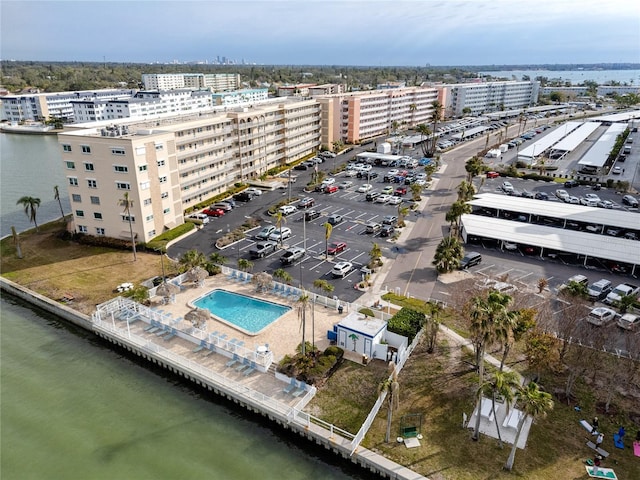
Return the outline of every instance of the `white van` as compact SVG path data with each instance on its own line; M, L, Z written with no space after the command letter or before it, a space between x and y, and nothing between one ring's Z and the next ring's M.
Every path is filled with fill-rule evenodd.
M198 220L203 224L208 224L210 220L209 216L203 213L194 213L196 214L192 214L187 217L189 219Z

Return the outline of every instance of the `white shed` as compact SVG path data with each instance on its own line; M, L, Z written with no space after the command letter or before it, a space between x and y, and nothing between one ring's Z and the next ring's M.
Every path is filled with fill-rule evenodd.
M382 320L365 316L357 312L352 312L337 324L337 345L343 349L356 352L365 355L369 358L373 358L374 346L380 343L383 339L386 331L387 323Z

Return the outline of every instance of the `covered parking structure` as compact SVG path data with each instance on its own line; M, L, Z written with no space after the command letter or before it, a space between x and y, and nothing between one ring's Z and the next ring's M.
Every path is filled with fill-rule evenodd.
M467 129L460 133L454 134L451 136L451 140L460 141L464 139L472 138L485 132L490 128L486 126L478 126Z
M606 131L578 162L579 170L584 173L595 173L605 165L616 141L617 136L625 130L626 125L622 123L613 123Z
M518 153L518 159L526 162L533 163L536 157L542 155L551 147L557 143L567 135L577 129L583 122L567 122L563 125L553 130L542 138L531 145L525 148Z
M561 158L575 149L584 141L596 130L600 127L600 124L596 122L586 122L570 133L559 142L553 146L549 154L549 158ZM564 126L560 126L559 129L565 128Z

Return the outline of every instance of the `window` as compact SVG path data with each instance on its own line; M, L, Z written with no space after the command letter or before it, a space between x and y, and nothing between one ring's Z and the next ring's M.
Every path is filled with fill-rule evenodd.
M148 234L150 238L151 237L152 237L156 235L156 231L155 230L151 230L151 232L150 230Z
M65 164L67 169L75 170L75 162L71 161L66 161Z
M148 167L145 163L144 165L140 165L138 168L140 173L141 172L147 171Z
M129 222L129 219L133 224L135 221L135 217L132 215L121 214L122 220L126 222Z
M114 171L118 173L128 173L128 167L126 166L118 165L114 165Z
M71 152L72 150L71 145L65 144L63 144L62 147L64 152Z
M96 230L96 234L99 236L104 236L105 234L105 229L101 227L97 227Z
M91 147L87 145L81 145L82 153L89 154L91 153Z
M100 198L97 196L91 196L90 199L92 204L97 205L101 204L100 203Z
M81 233L87 233L88 231L88 227L83 225L79 225L78 227L78 231Z
M146 216L145 221L148 221L146 222L153 220L153 214Z
M156 143L155 145L155 149L158 150L156 151L163 150L163 144L159 143Z
M94 212L94 219L101 220L103 219L102 213L98 212Z
M85 163L84 163L86 172L87 171L94 171L94 167L93 163L89 163L87 162Z
M143 146L139 146L141 147L136 147L135 151L136 155L144 155L145 153L145 147Z
M143 203L146 206L151 205L152 201L152 199L150 198L148 198L144 200Z
M125 155L125 149L120 147L114 147L111 149L111 153L114 155Z
M159 178L159 182L162 183L166 183L167 179L167 177L165 176L163 176Z
M126 190L130 190L130 184L127 182L116 182L116 185L117 189Z
M78 178L76 177L68 177L69 183L72 186L78 186Z
M165 165L165 160L163 159L159 160L157 162L158 167L161 167Z
M97 181L93 179L88 179L87 182L89 188L97 188Z
M164 192L162 193L161 194L161 198L164 199L168 198L169 195L168 192Z
M84 211L82 210L76 210L75 212L75 216L78 217L84 217Z
M150 188L150 181L145 181L140 183L140 190L145 190Z
M170 208L165 208L163 211L164 214L168 214L170 212Z
M81 199L81 195L79 194L72 194L72 201L78 203L82 201Z

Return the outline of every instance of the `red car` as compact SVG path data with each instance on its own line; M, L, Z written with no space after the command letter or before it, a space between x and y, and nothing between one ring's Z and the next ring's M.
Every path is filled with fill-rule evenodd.
M328 247L327 253L330 255L335 255L342 252L347 248L347 244L344 242L332 242Z
M209 216L216 217L220 217L224 215L225 214L224 210L217 208L211 208L203 210L203 213Z
M488 171L486 175L488 179L497 178L501 175L497 172L493 171L489 171L489 173Z
M325 188L324 192L328 194L334 193L338 191L339 189L339 187L335 185L330 185L326 187Z
M395 196L402 196L406 194L407 192L407 191L406 187L397 187L394 193Z

